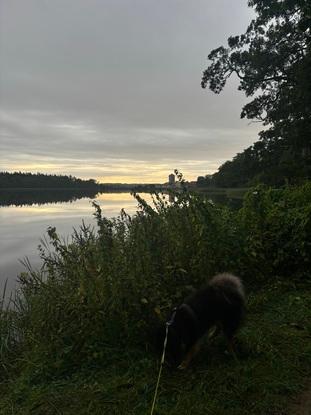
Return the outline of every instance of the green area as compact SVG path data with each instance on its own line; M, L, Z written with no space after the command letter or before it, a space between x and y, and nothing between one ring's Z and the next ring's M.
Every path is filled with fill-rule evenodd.
M98 226L96 231L84 226L73 234L71 240L64 241L60 239L55 228L48 229L48 237L39 247L43 266L38 270L29 269L20 276L21 287L12 299L10 309L2 302L0 322L1 395L0 414L144 414L150 411L160 361L153 347L156 329L168 316L172 307L218 272L229 271L242 277L247 291L247 319L237 339L237 361L226 353L226 343L220 335L207 342L189 370L182 372L165 367L161 381L156 414L280 414L292 395L301 390L305 380L311 374L311 297L310 293L311 231L311 182L299 187L275 190L261 186L250 190L245 196L242 208L233 210L225 206L212 204L204 195L188 192L181 183L181 190L170 203L166 195L154 195L154 204L150 206L136 194L140 209L133 218L122 212L120 217L110 220L102 216L99 206L94 206Z
M150 411L159 365L154 348L154 337L158 326L165 321L173 306L180 304L186 296L217 273L226 271L239 275L244 281L247 293L247 319L237 338L237 360L225 353L226 345L221 335L206 343L190 370L182 372L164 369L156 409L157 414L178 414L249 415L284 414L291 397L301 391L311 372L311 181L311 150L310 146L311 108L310 56L311 48L311 6L308 0L248 0L257 13L244 35L228 38L228 48L221 47L210 52L211 64L203 74L202 85L219 94L231 75L236 74L240 81L239 89L255 98L242 109L242 117L261 121L265 127L258 142L223 165L215 175L199 178L197 187L253 187L245 194L242 207L234 209L212 202L204 192L190 193L178 171L178 192L174 195L154 194L154 203L150 206L137 195L138 211L132 218L122 211L118 218L108 219L102 216L100 207L95 204L96 230L83 226L66 241L61 240L55 228L49 228L47 237L39 247L43 267L34 271L27 262L27 271L20 276L20 287L8 303L3 298L0 317L0 389L1 395L0 414L145 414ZM32 174L25 174L25 179L33 180ZM61 179L55 175L55 185Z

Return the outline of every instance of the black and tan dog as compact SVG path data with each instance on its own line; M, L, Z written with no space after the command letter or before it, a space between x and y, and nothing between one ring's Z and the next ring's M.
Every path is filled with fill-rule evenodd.
M227 273L214 276L207 285L188 298L172 313L171 320L168 325L168 333L166 351L167 360L176 367L184 369L188 366L194 355L198 352L200 340L214 325L221 328L228 341L229 348L232 349L233 338L241 323L243 318L245 307L245 298L244 289L241 280L237 277ZM165 336L166 329L164 326L160 331L158 339L158 345L162 349Z

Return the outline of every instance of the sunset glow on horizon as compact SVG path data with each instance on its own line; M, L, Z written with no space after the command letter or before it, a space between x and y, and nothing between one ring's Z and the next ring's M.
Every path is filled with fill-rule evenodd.
M243 32L252 14L244 0L237 0L234 5L228 0L217 6L215 2L199 1L194 8L190 1L173 2L169 8L166 1L150 2L146 8L143 2L122 2L122 6L113 0L101 2L76 0L60 7L54 2L27 1L9 0L1 4L0 27L1 92L0 115L1 128L0 155L0 171L17 171L48 174L69 175L84 179L90 178L106 183L166 183L169 174L178 169L188 181L216 172L220 165L255 141L260 127L240 118L240 112L246 97L237 91L237 80L231 80L221 96L201 89L200 82L210 49L224 42L231 33Z
M150 165L146 162L140 161L133 162L129 160L121 160L121 162L116 161L112 166L111 162L107 165L89 164L86 166L81 166L82 161L77 161L75 166L73 163L66 164L66 161L62 164L58 162L54 164L48 163L46 164L24 163L20 165L13 165L5 171L12 172L21 172L63 175L71 175L83 179L93 179L101 183L164 183L168 181L168 175L172 173L176 169L182 173L186 181L195 181L199 175L206 174L213 174L218 168L217 164L208 166L206 162L200 162L196 160L181 161L178 166L174 165L175 161Z

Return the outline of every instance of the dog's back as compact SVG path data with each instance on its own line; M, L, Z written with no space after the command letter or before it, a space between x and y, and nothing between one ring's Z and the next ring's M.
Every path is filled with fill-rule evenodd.
M193 296L189 298L187 302L193 309L200 320L200 324L203 332L209 329L212 325L220 323L227 337L231 338L238 328L243 318L245 306L245 296L243 284L239 278L229 273L222 273L212 278L205 288L197 291Z
M217 275L211 279L209 283L189 297L178 307L174 313L174 317L169 325L166 350L170 361L175 365L178 366L184 357L182 365L184 368L188 365L196 349L199 339L214 325L219 325L221 326L229 344L231 344L234 335L241 324L244 313L245 301L245 297L243 285L239 277L226 273ZM158 334L159 344L162 351L166 330L164 325Z

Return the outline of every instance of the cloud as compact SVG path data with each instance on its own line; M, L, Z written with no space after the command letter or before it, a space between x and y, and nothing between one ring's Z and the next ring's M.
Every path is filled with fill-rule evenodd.
M217 96L200 88L200 79L209 51L223 43L229 35L243 32L252 15L243 0L219 0L215 1L197 0L193 3L186 0L70 0L36 1L3 0L1 6L0 28L1 152L1 168L6 170L23 169L74 174L83 177L93 177L105 180L152 181L165 180L169 170L182 165L189 178L215 171L221 163L256 140L258 127L239 119L239 114L245 99L236 89L237 81L231 81L223 94Z

